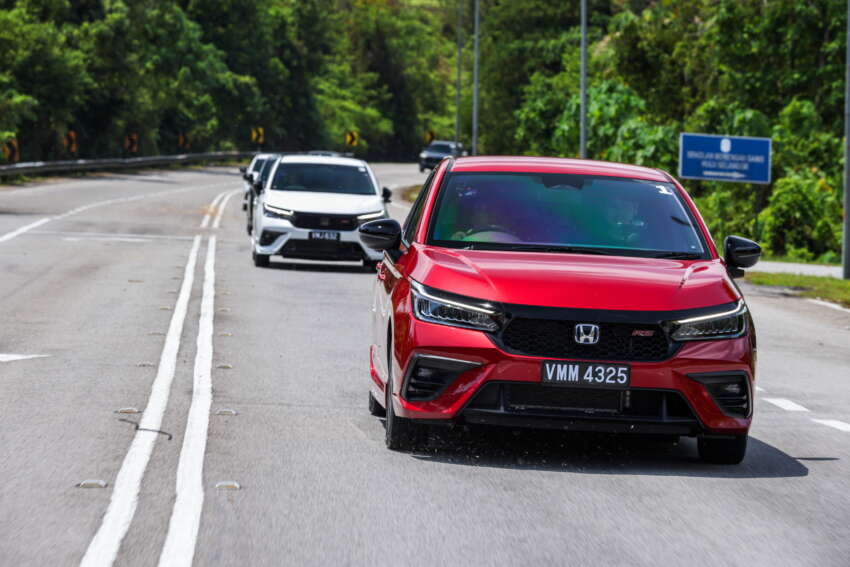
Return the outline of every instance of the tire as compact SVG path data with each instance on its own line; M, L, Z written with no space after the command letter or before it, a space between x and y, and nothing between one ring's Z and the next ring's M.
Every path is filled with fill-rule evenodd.
M412 421L400 417L395 414L392 400L392 380L387 382L386 396L385 442L388 449L396 451L404 451L412 449L416 444L420 436L420 427Z
M371 273L376 271L379 261L368 260L364 259L362 263L365 270Z
M386 413L385 409L379 404L370 390L369 395L368 407L371 415L377 417L385 417Z
M742 435L729 438L716 438L698 437L698 451L702 460L709 463L718 464L735 465L741 463L746 454L748 435Z
M424 168L421 164L419 167L419 172L422 173L425 171L425 166Z
M268 267L270 264L270 255L257 254L256 252L252 252L252 256L255 267Z

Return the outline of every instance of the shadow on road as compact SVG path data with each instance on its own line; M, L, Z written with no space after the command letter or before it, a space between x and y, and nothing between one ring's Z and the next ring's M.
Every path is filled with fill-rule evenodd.
M683 438L676 444L651 438L623 435L613 435L475 427L449 430L435 429L427 441L411 455L416 459L454 465L596 474L619 474L720 478L783 478L808 476L808 469L801 462L778 449L751 436L747 456L742 464L735 466L705 464L698 458L695 439ZM827 460L831 457L815 457L819 460Z
M374 274L375 270L371 268L366 268L361 265L349 263L336 263L304 262L278 261L272 260L269 266L270 269L301 271L324 272L355 273L363 273Z

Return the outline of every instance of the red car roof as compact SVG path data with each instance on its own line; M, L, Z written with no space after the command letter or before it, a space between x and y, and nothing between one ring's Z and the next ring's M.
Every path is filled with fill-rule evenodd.
M478 156L474 157L462 157L455 160L451 172L491 172L495 171L512 172L559 173L570 173L635 178L656 181L670 181L669 177L660 170L645 167L612 162L563 158L511 156Z

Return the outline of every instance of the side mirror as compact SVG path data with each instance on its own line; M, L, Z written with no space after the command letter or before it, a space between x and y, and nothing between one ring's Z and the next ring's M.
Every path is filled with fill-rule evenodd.
M398 249L400 245L402 229L398 221L391 219L379 219L365 223L359 227L359 233L362 241L366 246L379 251Z
M261 180L257 180L253 182L253 186L254 190L258 193L262 193L263 189L263 184Z
M383 187L382 193L382 197L384 202L390 202L391 200L392 194L391 190L386 187Z
M239 170L243 175L247 172L247 167L245 166L241 166L240 165Z
M760 257L762 252L761 247L756 243L748 239L737 236L727 236L724 242L724 256L732 277L739 277L743 276L743 269L751 267L756 264Z

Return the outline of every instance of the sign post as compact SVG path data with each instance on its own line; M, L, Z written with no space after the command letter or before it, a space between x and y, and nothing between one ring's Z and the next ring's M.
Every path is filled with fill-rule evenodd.
M748 183L767 184L771 183L771 138L766 138L680 133L679 176L683 178Z

